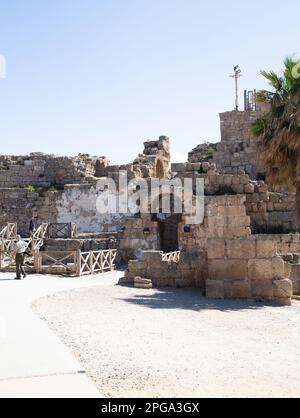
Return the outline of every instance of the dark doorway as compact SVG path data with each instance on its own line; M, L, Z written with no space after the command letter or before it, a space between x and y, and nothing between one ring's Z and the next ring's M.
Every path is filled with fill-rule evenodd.
M181 221L182 217L181 214L172 214L166 217L158 216L159 231L160 239L160 250L167 253L177 251L179 250L178 225Z

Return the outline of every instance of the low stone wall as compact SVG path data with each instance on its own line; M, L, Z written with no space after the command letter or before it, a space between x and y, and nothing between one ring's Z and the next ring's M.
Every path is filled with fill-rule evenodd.
M292 289L292 284L289 278L289 271L281 257L277 255L276 243L263 237L255 236L250 237L237 239L219 239L213 238L208 240L208 279L206 282L206 293L208 298L222 298L257 299L267 301L273 301L281 305L291 305Z
M159 287L199 288L204 290L207 266L206 253L201 251L190 253L183 252L181 253L179 262L167 261L163 261L161 252L149 251L143 252L143 259L129 262L126 278L129 282L134 282L134 278L138 276L152 280L153 285Z

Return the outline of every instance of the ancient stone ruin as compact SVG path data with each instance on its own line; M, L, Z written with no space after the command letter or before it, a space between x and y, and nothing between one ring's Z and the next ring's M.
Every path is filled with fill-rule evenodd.
M155 141L145 142L143 152L130 164L111 166L107 158L82 155L75 157L60 157L36 153L25 156L0 156L0 226L1 256L1 269L11 267L12 259L5 265L7 243L16 237L7 235L10 225L14 225L23 236L28 236L29 219L34 216L44 235L39 236L36 260L49 257L45 272L51 270L49 266L66 269L72 263L72 273L79 275L80 271L102 272L105 265L110 269L119 264L125 264L128 268L120 284L131 284L148 290L153 286L192 287L201 289L208 298L254 299L275 302L281 305L290 305L293 293L300 293L300 242L295 215L295 195L271 191L265 179L265 170L256 147L256 143L250 132L250 124L258 115L258 111L248 110L244 112L229 112L221 114L221 142L217 144L202 144L189 153L188 161L180 164L171 164L170 140L164 136ZM188 179L195 185L198 180L202 180L205 194L204 205L204 220L199 224L191 224L189 214L174 212L176 195L171 195L171 210L170 214L138 211L134 214L127 212L100 213L97 209L97 198L107 191L108 180L114 180L117 187L109 196L124 196L125 190L120 171L136 193L140 193L140 182L144 180L151 190L152 178L184 181ZM48 231L67 224L70 232L67 236L55 237ZM36 261L31 266L31 271L41 271L41 261ZM36 246L37 242L33 240L30 245ZM71 258L71 252L74 256L73 265Z

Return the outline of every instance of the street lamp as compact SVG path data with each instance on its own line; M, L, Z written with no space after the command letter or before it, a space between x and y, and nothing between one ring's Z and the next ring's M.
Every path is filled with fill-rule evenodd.
M234 75L230 75L230 77L235 79L235 97L236 95L235 104L235 110L238 111L239 109L239 99L238 82L239 79L242 75L242 71L237 64L234 68Z

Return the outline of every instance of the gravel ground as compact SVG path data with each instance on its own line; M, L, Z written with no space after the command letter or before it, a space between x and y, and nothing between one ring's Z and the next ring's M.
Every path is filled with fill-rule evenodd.
M117 286L112 282L98 287L80 289L61 293L41 299L34 304L33 309L54 331L74 353L96 384L100 392L110 397L300 397L300 303L295 301L292 307L275 307L249 302L223 301L208 301L196 290L167 289L146 291Z

